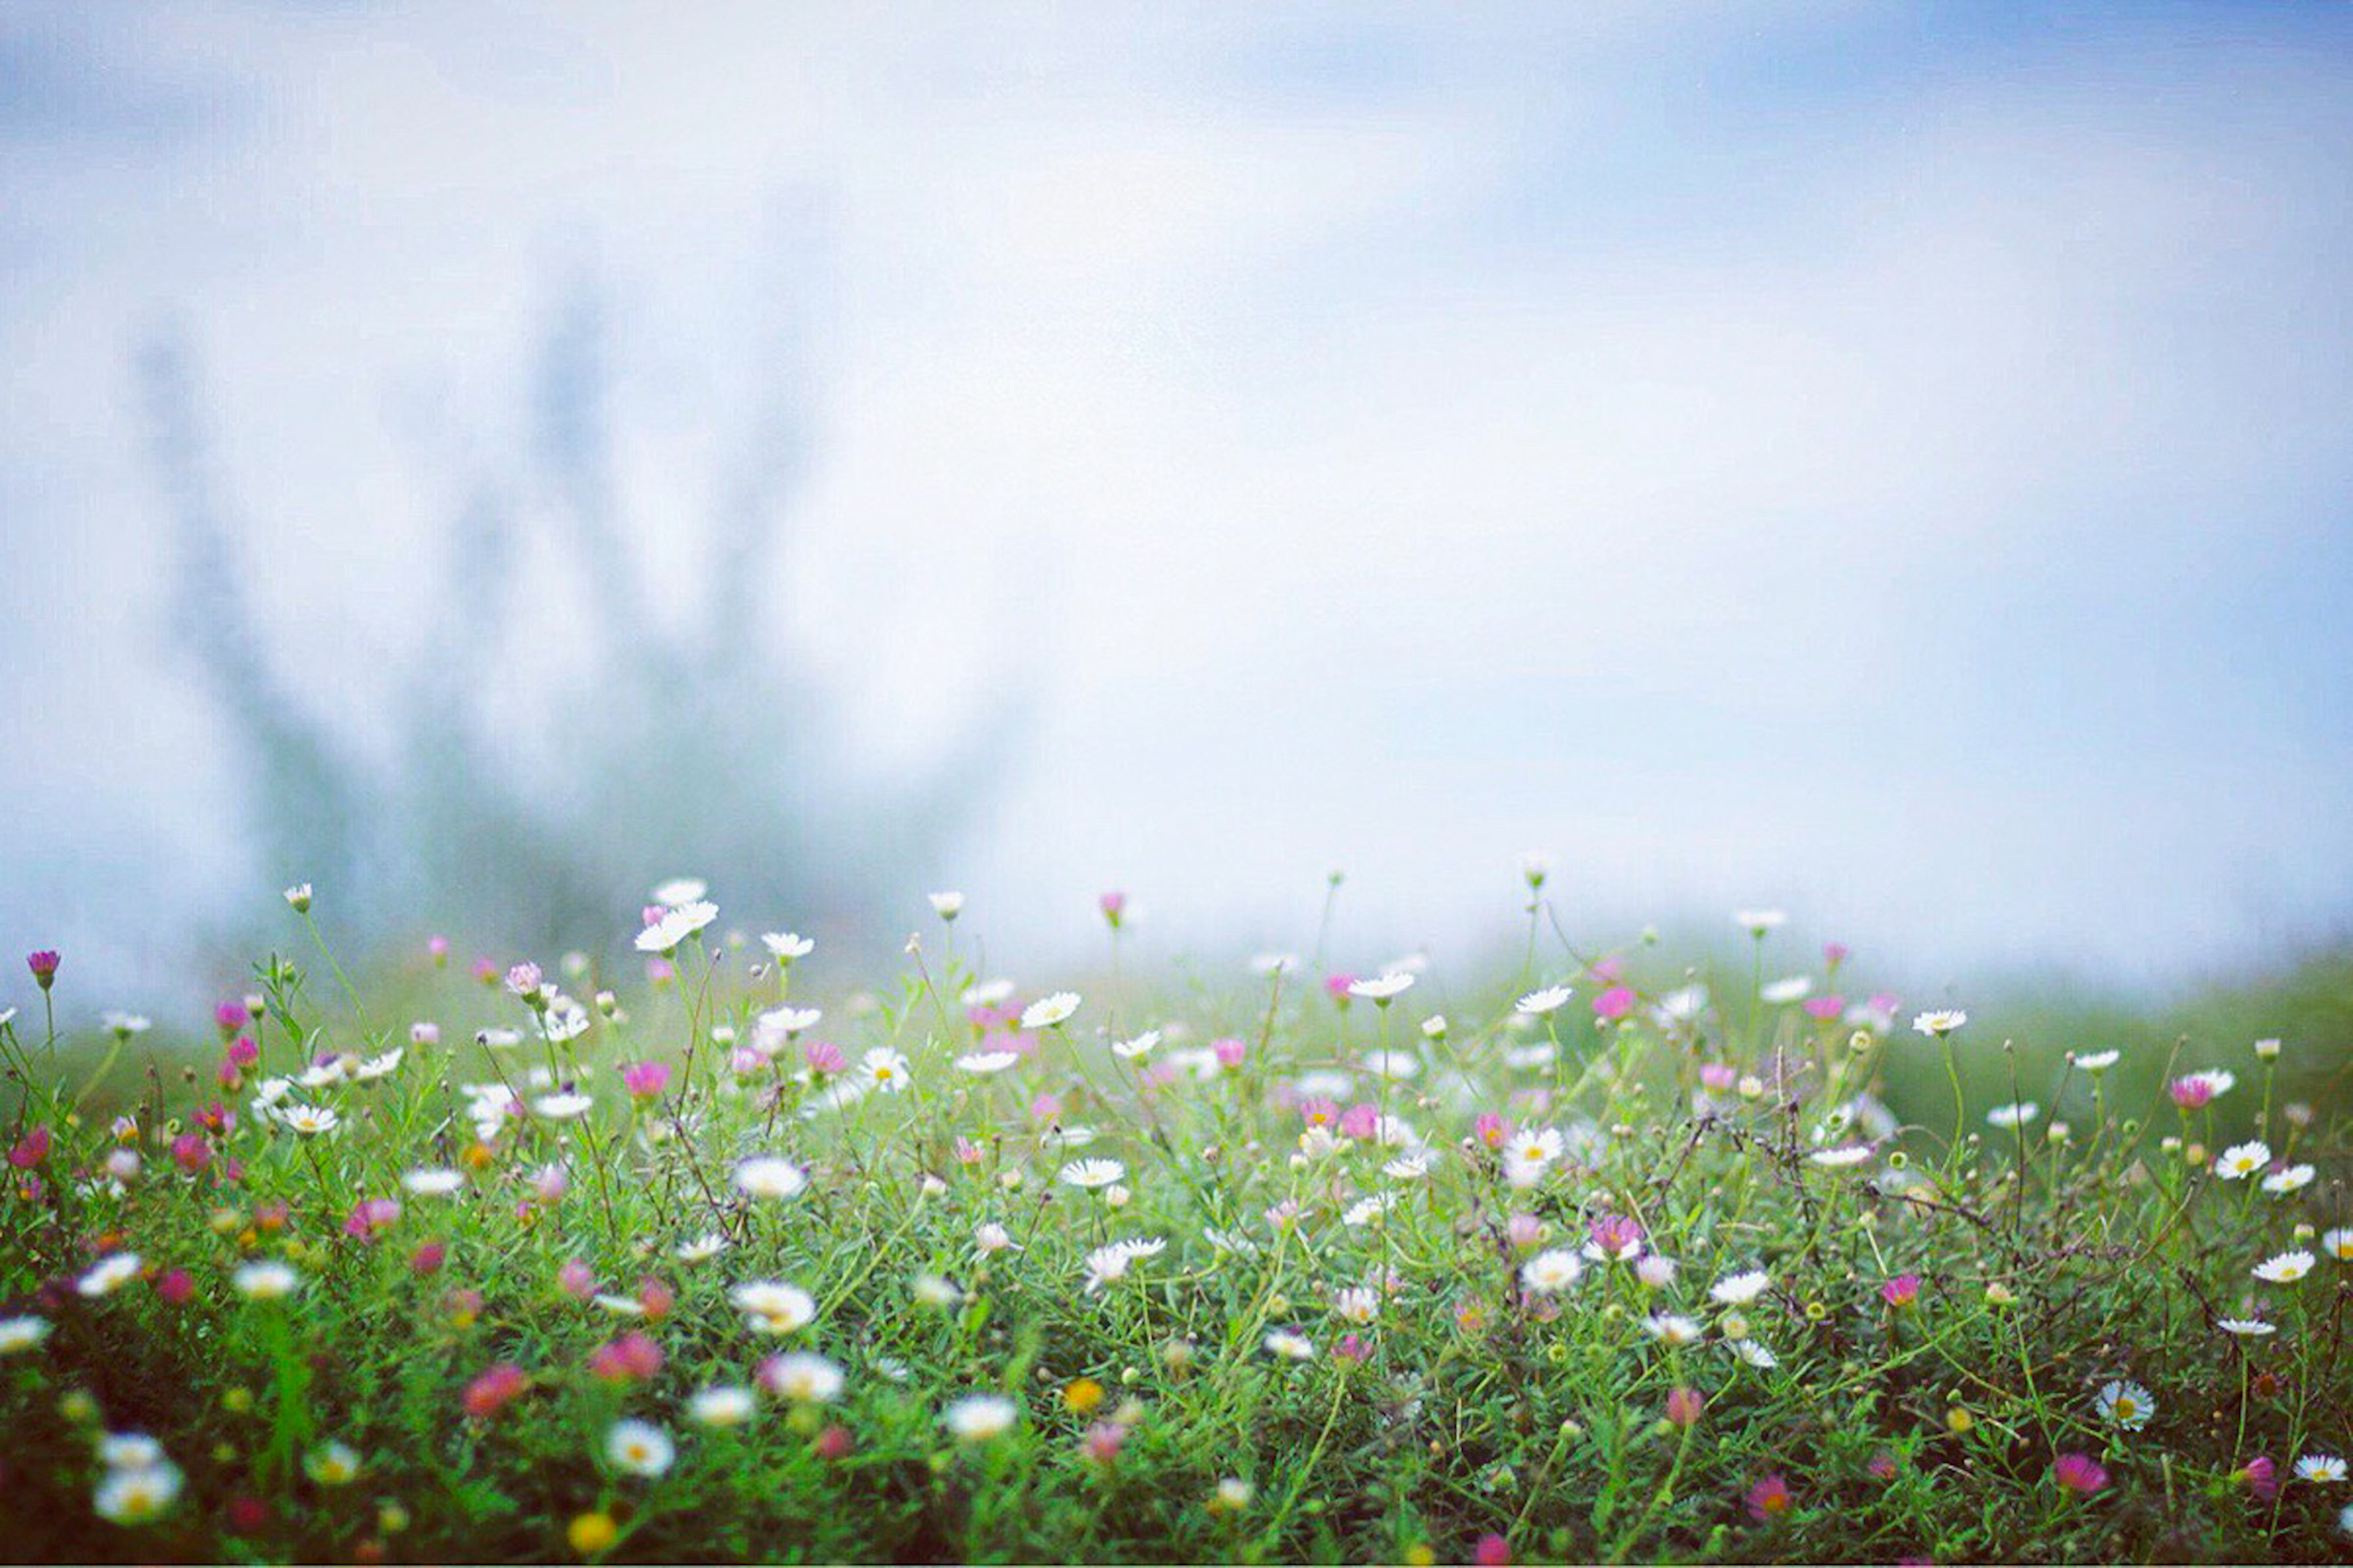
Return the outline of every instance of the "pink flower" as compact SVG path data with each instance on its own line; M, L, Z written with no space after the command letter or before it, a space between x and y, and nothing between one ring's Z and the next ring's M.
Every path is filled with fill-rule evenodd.
M2110 1478L2104 1468L2088 1455L2077 1451L2058 1456L2052 1465L2052 1476L2062 1488L2079 1496L2088 1496L2105 1488Z
M588 1367L596 1377L614 1382L646 1381L659 1373L664 1362L663 1352L654 1340L641 1332L634 1331L622 1334L592 1352Z
M1698 1423L1704 1409L1704 1397L1695 1389L1686 1385L1680 1385L1671 1391L1665 1404L1665 1418L1675 1426L1688 1427Z
M1326 975L1324 984L1328 995L1341 1006L1345 1008L1350 1000L1349 990L1358 977L1353 973L1335 973Z
M839 1047L831 1042L811 1038L803 1041L801 1047L805 1063L814 1072L820 1074L839 1073L846 1068L846 1058Z
M1499 1148L1509 1136L1509 1126L1504 1118L1495 1111L1481 1112L1473 1121L1473 1134L1479 1142L1490 1149Z
M560 1266L556 1276L559 1288L566 1293L581 1300L586 1300L594 1294L596 1282L594 1273L586 1262L576 1258L567 1260Z
M1098 900L1099 908L1109 925L1114 929L1120 928L1127 900L1124 893L1117 890L1104 892Z
M1638 1000L1636 993L1630 988L1622 984L1613 984L1595 996L1590 1004L1597 1017L1610 1021L1621 1019L1630 1013Z
M1880 1287L1880 1294L1888 1305L1898 1308L1910 1307L1916 1303L1922 1280L1917 1273L1906 1271L1891 1278Z
M1212 1040L1211 1049L1219 1066L1228 1069L1239 1068L1244 1060L1246 1050L1245 1042L1237 1037L1222 1037Z
M1819 1022L1831 1022L1839 1018L1844 1011L1845 998L1835 993L1805 998L1800 1004L1801 1009L1808 1016Z
M1363 1139L1371 1137L1378 1123L1379 1109L1372 1102L1360 1102L1350 1107L1342 1114L1338 1124L1341 1134L1355 1139Z
M204 1170L210 1161L211 1152L209 1142L204 1133L192 1131L175 1136L170 1146L171 1157L175 1166L184 1172L193 1174Z
M2212 1081L2201 1074L2193 1074L2175 1079L2168 1084L2168 1092L2176 1106L2186 1110L2200 1108L2210 1102L2213 1095Z
M477 980L486 986L495 987L500 982L501 973L495 962L487 956L477 957L472 966L472 973Z
M216 1069L216 1081L222 1088L233 1092L242 1087L243 1074L238 1065L233 1058L224 1058Z
M44 1160L51 1147L52 1136L47 1125L35 1125L10 1149L6 1157L9 1165L18 1169L28 1169Z
M174 1268L164 1270L154 1278L153 1285L157 1294L169 1303L176 1304L185 1301L194 1291L194 1280L188 1270L184 1268Z
M1714 1093L1728 1092L1736 1088L1738 1077L1737 1069L1729 1064L1709 1063L1702 1066L1699 1076L1703 1086Z
M1371 1345L1358 1333L1351 1331L1342 1335L1333 1347L1332 1354L1345 1361L1356 1363L1368 1359L1372 1352Z
M388 1197L362 1198L354 1205L343 1227L344 1234L364 1241L373 1239L375 1233L396 1221L403 1211L398 1202Z
M437 967L445 966L451 945L446 936L437 934L429 937L426 944L428 957Z
M1851 950L1846 944L1833 941L1823 944L1822 952L1826 967L1834 970L1851 955Z
M656 1278L647 1277L640 1281L638 1292L638 1300L648 1321L658 1321L666 1317L675 1304L675 1294L667 1284Z
M676 973L675 967L670 960L656 956L648 958L645 967L649 984L659 985L674 978Z
M446 1245L438 1239L428 1239L416 1247L408 1256L407 1266L412 1273L420 1277L428 1276L438 1271L443 1265L446 1256Z
M1083 1459L1096 1464L1109 1465L1116 1459L1127 1436L1127 1428L1114 1422L1100 1421L1091 1425L1082 1438L1081 1451Z
M1611 954L1598 961L1590 966L1589 973L1597 979L1614 983L1623 977L1624 966L1623 959Z
M229 999L216 1003L214 1014L215 1022L225 1041L236 1036L243 1027L248 1016L242 1000Z
M830 1461L841 1459L851 1452L853 1445L851 1435L847 1428L838 1424L831 1424L824 1427L812 1442L812 1449L821 1458Z
M621 1079L626 1091L634 1097L643 1099L657 1097L666 1089L671 1068L668 1063L656 1060L644 1060L627 1065L622 1068Z
M46 992L51 989L60 961L59 953L52 950L37 950L27 954L26 961L28 968L39 989Z
M984 1149L966 1135L958 1134L954 1145L954 1156L959 1163L967 1165L978 1163L984 1158Z
M737 1078L747 1078L763 1072L769 1066L768 1059L749 1046L738 1045L731 1050L728 1060L729 1068Z
M2252 1458L2234 1473L2232 1479L2245 1486L2251 1494L2260 1500L2269 1502L2276 1497L2278 1489L2275 1463L2265 1456L2258 1455Z
M1040 1092L1029 1102L1028 1110L1033 1121L1043 1122L1052 1121L1061 1113L1062 1102L1059 1097L1050 1092Z
M563 1164L552 1163L540 1168L533 1175L533 1184L534 1194L542 1203L552 1205L562 1198L568 1187L569 1180L568 1171Z
M1789 1510L1794 1500L1785 1478L1779 1471L1764 1474L1748 1489L1746 1500L1747 1511L1757 1522L1769 1522Z
M1481 1535L1474 1545L1472 1561L1482 1568L1505 1568L1513 1561L1507 1539L1501 1533L1490 1531Z
M1883 1481L1893 1479L1897 1473L1897 1461L1892 1453L1883 1450L1873 1457L1866 1466L1868 1473L1874 1478Z
M512 1363L502 1362L491 1364L470 1382L461 1397L461 1403L468 1415L477 1419L487 1419L524 1391L528 1384L528 1377L519 1366Z
M1543 1221L1535 1214L1526 1212L1514 1212L1506 1220L1506 1237L1511 1246L1517 1249L1535 1246L1544 1234Z
M1640 1251L1644 1232L1639 1221L1623 1215L1609 1214L1598 1217L1589 1223L1588 1230L1591 1240L1607 1256L1622 1260L1632 1258Z

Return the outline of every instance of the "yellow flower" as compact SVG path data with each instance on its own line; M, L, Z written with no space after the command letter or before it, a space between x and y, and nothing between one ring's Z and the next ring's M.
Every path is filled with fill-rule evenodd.
M1948 1410L1946 1420L1948 1429L1955 1434L1965 1434L1972 1430L1976 1423L1973 1415L1964 1407L1957 1405Z
M1411 1568L1430 1568L1435 1562L1435 1552L1426 1542L1416 1542L1406 1549L1402 1560Z
M566 1533L568 1542L575 1552L583 1555L593 1555L602 1552L611 1545L618 1534L617 1524L608 1514L599 1511L578 1514L569 1523Z
M1082 1415L1092 1412L1100 1405L1105 1396L1105 1390L1100 1383L1089 1377L1081 1377L1068 1384L1063 1392L1063 1404L1071 1412Z

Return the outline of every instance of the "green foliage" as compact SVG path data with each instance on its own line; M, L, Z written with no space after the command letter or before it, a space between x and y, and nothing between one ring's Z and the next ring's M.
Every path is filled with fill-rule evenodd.
M1821 1003L1852 976L1817 971L1810 1001L1762 1002L1749 974L1695 997L1650 952L1536 952L1508 991L1447 995L1437 974L1385 1001L1338 994L1297 971L1161 995L1113 977L1054 1022L976 991L955 928L874 994L828 986L817 1024L785 1015L825 963L747 963L760 949L689 936L651 982L596 971L501 987L428 966L361 984L277 956L256 968L255 1061L223 1101L153 1070L117 1119L76 1105L47 1029L0 1025L22 1100L0 1222L0 1316L47 1325L0 1358L12 1555L55 1560L1463 1561L1493 1536L1519 1561L2341 1560L2349 1484L2291 1478L2293 1461L2353 1443L2353 1239L2337 1173L2342 1137L2295 1089L2327 1082L2330 960L2274 1015L2221 995L2189 1044L2042 1011L2032 1032L1974 1019L1943 1038ZM93 1505L128 1461L100 1436L149 1434L184 1485L157 1519L111 1523ZM635 1474L607 1446L625 1417L667 1432L675 1462ZM814 1352L841 1372L839 1394L795 1399L766 1358ZM992 1393L1015 1401L1008 1430L960 1436L944 1418L957 1399ZM733 1292L767 1279L807 1290L814 1311L762 1321ZM694 1395L723 1384L761 1390L743 1425L699 1423ZM766 1197L736 1180L754 1155L790 1159L806 1185ZM263 1259L295 1269L293 1295L253 1300L237 1271ZM2184 1107L2158 1080L2225 1068L2233 1086ZM2110 1384L2143 1389L2151 1408L2120 1420L2100 1400ZM2099 1072L2052 1053L2114 1044L2126 1054ZM1513 999L1556 980L1577 995L1545 1013ZM2226 1174L2224 1148L2268 1142L2248 1175ZM2087 1492L2056 1479L2063 1455L2103 1472ZM2301 1250L2312 1267L2274 1283L2256 1266ZM478 1397L496 1366L522 1374L509 1399ZM1080 1158L1119 1163L1101 1185L1072 1181ZM446 1196L406 1184L427 1169L459 1173ZM2035 1099L2016 1127L1989 1125L1989 1108ZM334 1110L332 1130L305 1134L295 1107ZM356 1478L336 1479L328 1444L358 1455ZM666 1062L659 1089L623 1067Z

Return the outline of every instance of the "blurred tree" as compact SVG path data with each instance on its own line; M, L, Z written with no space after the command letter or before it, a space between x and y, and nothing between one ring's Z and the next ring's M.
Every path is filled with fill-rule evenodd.
M248 594L202 427L195 354L178 334L159 332L136 356L151 451L174 524L176 637L223 703L250 783L247 809L255 850L269 877L334 889L333 906L378 932L430 921L541 951L606 943L659 879L706 875L743 919L793 921L848 940L876 936L882 903L918 884L990 791L1032 705L1027 680L998 689L921 775L881 781L858 763L825 691L788 665L759 587L786 542L787 500L807 467L809 411L786 354L770 353L738 455L717 487L695 611L678 631L662 627L616 498L606 305L592 281L567 289L544 333L534 376L533 443L522 481L480 476L455 520L427 646L485 650L470 658L426 658L402 675L385 712L396 731L388 764L371 767L328 718L306 709L281 678ZM521 585L518 496L547 495L560 547L584 575L589 604L565 634L590 672L586 693L546 714L565 756L564 789L528 778L515 736L488 734L480 707L491 629L511 617Z

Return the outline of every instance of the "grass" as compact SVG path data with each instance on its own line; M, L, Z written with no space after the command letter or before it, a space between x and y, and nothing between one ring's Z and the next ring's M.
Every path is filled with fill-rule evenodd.
M1888 1561L2342 1561L2353 1485L2292 1473L2353 1443L2352 1226L2321 1039L2258 1054L2259 994L2211 1005L2230 1032L2170 1038L2126 1018L2113 1068L2016 1049L1979 1021L1928 1035L1837 959L1792 973L1763 919L1747 965L1715 968L1703 991L1653 949L1581 954L1547 933L1510 983L1432 1001L1439 977L1346 986L1296 964L1162 990L1113 963L1070 999L988 987L946 923L873 991L683 915L668 957L476 977L428 958L354 984L310 928L301 962L272 955L199 1057L156 1056L129 1019L99 1044L146 1073L109 1115L85 1037L51 1027L46 989L0 1030L18 1096L0 1226L0 1480L10 1557L41 1560ZM2323 979L2296 1005L2342 1007Z

